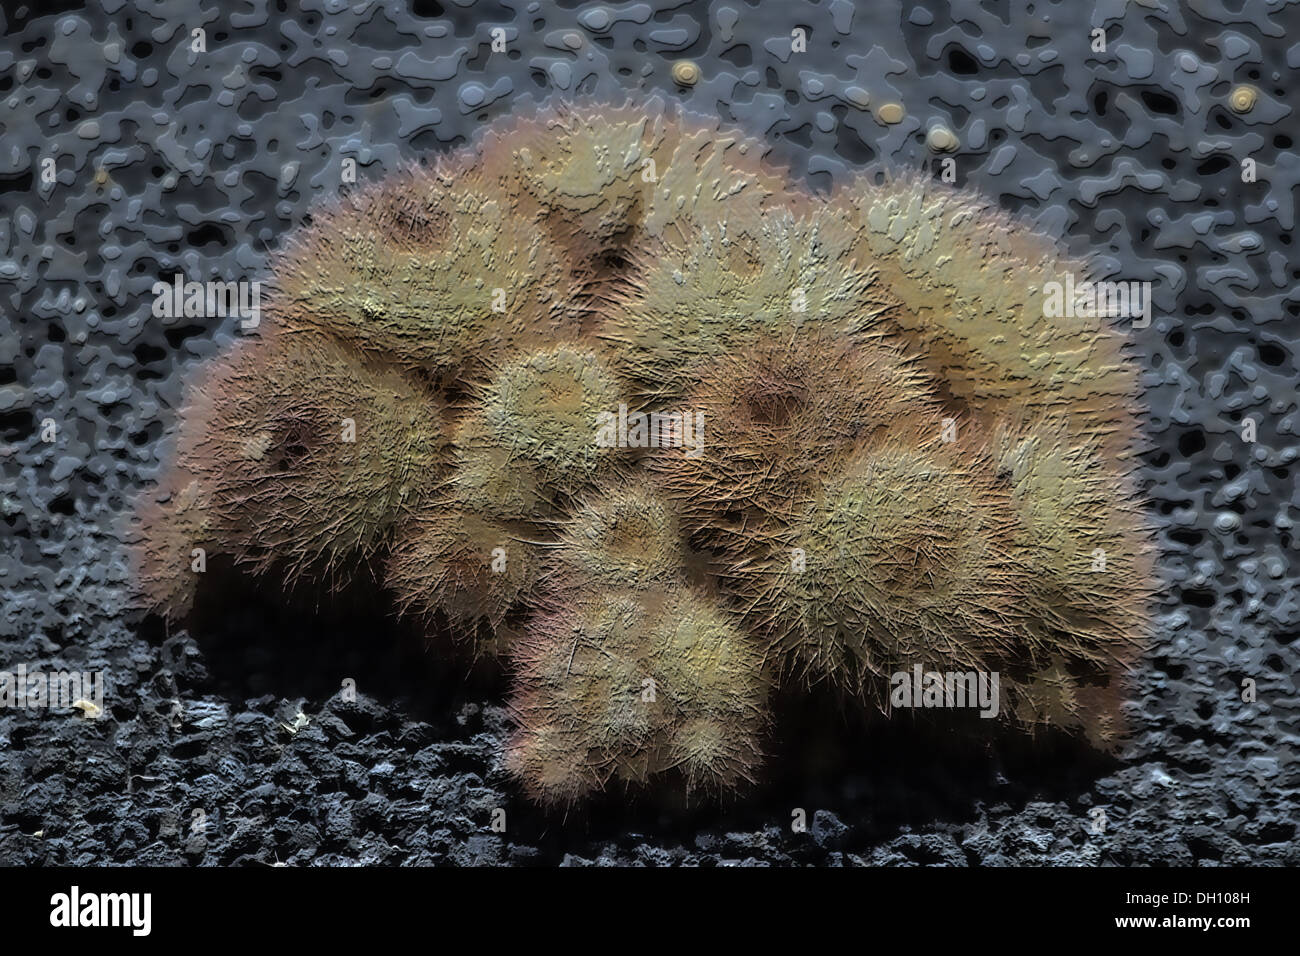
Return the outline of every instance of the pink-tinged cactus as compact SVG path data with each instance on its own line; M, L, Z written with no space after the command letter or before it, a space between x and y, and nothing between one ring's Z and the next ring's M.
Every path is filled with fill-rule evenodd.
M154 582L145 591L156 593L165 572L158 557L167 553L175 575L188 581L191 573L185 538L200 531L207 558L224 555L258 575L274 569L285 581L331 579L353 561L367 559L383 546L394 525L423 508L447 460L442 399L392 369L370 363L346 345L315 335L287 335L242 341L225 360L210 364L187 393L173 471L178 493L157 512L146 509L143 538L136 547Z
M637 786L663 774L677 773L690 789L721 792L751 779L761 758L760 735L767 721L766 700L768 688L761 649L722 608L692 589L598 590L573 581L571 607L540 616L517 646L515 707L519 728L507 749L507 766L521 777L529 794L545 804L566 805L613 781Z
M1043 301L1049 283L1088 272L1048 239L980 197L909 174L877 183L863 175L824 201L765 163L763 146L653 100L621 107L565 105L496 123L477 142L424 168L411 166L322 209L277 254L264 329L209 365L189 389L174 462L138 505L137 578L144 605L173 619L187 614L196 582L192 550L229 555L249 573L337 588L358 560L382 571L395 615L461 636L512 668L516 725L505 764L536 801L563 807L605 788L676 780L688 790L725 793L758 776L771 682L831 690L889 712L891 676L914 668L1001 674L1004 719L1026 728L1059 727L1109 747L1122 738L1124 677L1143 647L1153 586L1151 542L1133 486L1137 380L1121 334L1107 319L1052 319ZM649 441L621 420L644 413L671 423Z
M760 339L744 348L718 356L703 372L681 404L705 422L705 454L685 446L661 450L649 462L695 526L718 533L735 526L743 536L745 524L773 515L785 515L805 501L819 477L863 443L885 433L913 415L938 408L938 397L931 382L897 349L879 341L855 344L817 333L794 333Z

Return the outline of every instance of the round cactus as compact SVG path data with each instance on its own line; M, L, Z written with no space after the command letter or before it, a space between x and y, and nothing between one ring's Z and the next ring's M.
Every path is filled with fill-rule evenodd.
M518 773L533 796L546 803L566 804L615 776L638 779L645 776L647 746L655 739L651 731L661 720L661 710L655 703L640 703L640 681L649 675L643 636L648 612L635 595L597 593L573 608L553 613L534 622L516 647L516 693L512 703L520 728L507 750L506 766ZM557 771L545 764L547 758L554 758L563 769Z
M507 766L520 774L532 794L545 803L567 804L612 778L640 785L655 775L674 770L684 774L690 787L719 792L749 779L761 756L759 737L766 722L767 683L761 651L724 612L702 595L687 589L598 591L573 585L569 593L589 595L536 621L518 647L515 707L520 728L507 751ZM556 759L558 768L544 766L544 754Z
M377 550L394 524L419 506L447 460L440 400L389 370L368 365L358 354L329 340L292 334L268 341L246 340L224 364L211 368L188 395L177 455L181 466L196 476L213 509L211 527L221 535L214 545L259 573L276 566L290 579L309 572L319 576L347 559Z
M1048 316L1046 286L1073 274L1080 284L1091 277L1087 263L1063 255L1054 242L981 196L950 188L918 174L902 174L880 183L865 175L844 188L837 198L842 207L852 211L857 227L856 255L873 263L881 279L904 306L890 317L969 415L991 423L1012 405L1035 413L1068 413L1079 437L1106 436L1109 453L1122 454L1135 435L1134 396L1138 393L1136 367L1124 357L1125 338L1103 318L1071 314Z
M661 236L667 229L689 222L704 224L726 219L756 223L770 210L786 207L790 199L787 179L763 160L768 149L735 134L719 131L715 122L689 114L658 96L620 106L567 104L507 120L487 130L479 146L484 177L513 190L519 189L548 212L547 224L572 244L576 232L588 252L624 247L640 238Z
M827 685L887 710L891 675L913 667L1001 673L1007 720L1078 731L1104 747L1121 738L1124 679L1149 624L1151 545L1133 487L1136 375L1117 330L1103 320L1047 316L1047 283L1088 272L1043 236L978 196L907 174L879 183L864 175L827 200L796 187L765 161L763 146L654 97L620 106L560 105L502 121L430 169L410 166L317 211L276 257L268 328L211 364L183 407L176 461L139 507L136 582L152 610L181 618L193 599L192 548L230 554L242 568L341 587L353 562L382 567L395 614L471 641L478 653L509 659L516 723L505 764L536 801L566 807L612 785L643 786L674 778L689 791L730 792L756 775L772 678ZM659 416L647 433L608 425L623 414Z
M623 397L621 385L593 349L562 345L524 354L505 364L482 391L482 405L486 434L492 442L535 467L542 481L555 488L569 489L581 487L615 462L618 449L598 444L596 425L600 414L617 410Z
M660 764L678 768L685 776L690 788L722 793L750 780L761 758L761 736L768 720L766 705L767 680L763 650L717 604L694 592L679 592L668 602L650 630L650 654L659 693L667 700L673 719L665 753L660 756Z
M481 145L485 176L519 187L548 211L547 223L554 232L561 224L578 233L592 250L612 246L635 226L642 213L647 184L642 175L649 163L666 165L667 156L662 154L666 131L664 123L647 117L645 110L630 106L615 109L589 110L566 106L539 115L521 117L509 124L487 132Z
M826 478L793 520L755 528L764 540L760 560L737 554L725 572L729 586L757 629L766 630L789 668L813 682L824 681L878 703L885 699L889 675L917 664L947 664L942 670L996 670L996 649L1011 643L1025 586L1025 571L1007 556L1013 521L1006 493L998 485L991 460L976 446L950 451L942 441L940 422L920 417L904 424Z
M1067 422L1050 417L1004 424L996 437L997 464L1011 487L1016 524L1012 544L1016 558L1030 570L1025 605L1028 636L1021 658L1038 666L1018 690L1017 714L1023 722L1081 730L1096 746L1111 747L1118 741L1123 723L1120 707L1125 678L1147 635L1147 613L1155 594L1152 546L1130 481L1122 469L1108 464L1100 449L1104 439L1083 442L1073 437Z
M142 608L158 614L168 621L184 618L192 609L197 585L195 549L201 549L205 564L207 551L213 547L212 523L214 513L209 499L195 476L174 470L165 476L161 484L144 498L135 513L131 557L136 595Z
M553 551L556 564L570 574L577 574L584 583L603 588L635 587L642 588L665 584L680 575L684 562L682 535L676 514L669 502L647 483L627 483L581 503L561 529Z
M828 336L805 334L766 338L717 359L705 368L683 404L705 422L708 436L701 450L683 446L659 451L649 463L662 477L665 489L682 504L693 525L716 531L736 522L742 535L745 523L771 515L785 515L805 501L816 480L834 461L914 415L936 406L937 399L927 380L897 350L884 343L850 344Z
M682 224L664 239L649 239L632 250L633 273L610 306L602 335L617 347L619 366L649 398L684 394L709 361L768 335L788 337L800 329L847 334L872 327L872 322L891 302L875 282L868 263L851 258L852 233L843 217L822 208L800 218L788 211L768 212L756 225L729 221Z
M525 790L532 799L543 804L565 806L576 802L604 785L605 778L597 761L592 758L593 749L586 727L576 722L570 722L563 727L552 724L529 725L515 733L506 752L505 765L522 783ZM526 702L516 702L516 707L521 714L530 714L533 708Z
M510 447L493 440L480 410L464 418L456 431L454 446L455 467L448 481L453 506L492 520L522 522L535 521L548 512L549 504L545 487L535 467L512 452Z
M273 303L278 320L291 329L327 332L374 356L448 377L528 345L543 345L581 325L582 280L566 267L564 257L538 222L538 212L520 208L517 200L477 174L463 157L446 161L435 171L406 168L377 188L351 195L335 206L316 211L311 226L297 234L277 259Z
M1154 587L1150 544L1132 487L1122 472L1106 465L1095 442L1087 445L1072 438L1064 421L1046 419L1031 426L1020 424L1004 429L998 436L998 465L1010 483L1016 524L1013 540L1018 559L1032 568L1027 607L1046 654L1065 652L1070 656L1105 664L1119 654L1126 657L1140 642Z
M440 610L460 635L476 636L474 625L484 621L492 631L500 627L512 609L530 599L539 575L540 563L535 547L517 538L504 525L470 514L438 509L421 515L400 529L387 562L385 581L405 614L428 622ZM495 646L490 636L478 645L481 651Z

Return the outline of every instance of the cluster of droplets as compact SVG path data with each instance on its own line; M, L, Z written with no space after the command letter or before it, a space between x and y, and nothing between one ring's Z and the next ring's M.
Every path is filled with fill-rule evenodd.
M189 388L173 461L136 509L136 580L149 608L174 619L190 612L197 581L189 556L199 547L255 574L315 588L343 588L362 567L381 578L397 614L508 662L517 727L504 759L530 796L546 804L569 804L616 781L633 786L673 774L689 789L722 793L755 778L774 685L826 687L866 706L890 709L890 675L912 669L999 672L1007 721L1080 731L1102 746L1118 740L1124 675L1141 647L1151 589L1150 546L1133 487L1136 382L1119 334L1102 322L1044 317L1043 285L1087 268L987 201L913 175L857 178L828 198L801 192L763 160L761 147L651 100L634 106L561 107L495 124L470 148L397 173L318 212L278 253L265 330L211 363ZM598 442L598 420L626 411L684 413L700 424L691 445Z

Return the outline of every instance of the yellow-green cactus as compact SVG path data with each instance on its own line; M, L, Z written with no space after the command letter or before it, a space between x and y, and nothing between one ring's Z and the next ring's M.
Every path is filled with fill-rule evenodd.
M761 649L718 607L702 595L684 588L604 591L574 582L570 590L577 596L572 607L538 619L518 647L515 706L519 727L507 750L507 766L520 775L532 796L547 804L567 805L613 780L642 785L654 776L676 771L690 788L720 793L750 779L761 758L760 736L767 720L767 684Z
M545 345L564 332L579 327L583 278L573 273L533 212L460 161L444 163L435 171L405 168L383 183L315 213L311 224L288 243L276 262L273 304L277 320L290 328L324 330L381 359L450 376L528 345Z
M1140 632L1152 596L1153 580L1151 548L1131 482L1121 470L1107 466L1096 441L1087 444L1070 435L1067 423L1049 419L1007 427L998 436L998 466L1010 484L1017 526L1013 541L1022 560L1033 568L1032 613L1041 630L1055 633L1050 643L1059 648L1063 641L1076 655L1106 661L1116 645L1129 645Z
M497 648L490 632L500 628L512 609L532 599L542 565L536 547L514 534L508 526L468 513L435 508L401 527L387 562L385 580L403 613L428 623L439 610L461 635L475 640L478 651ZM480 636L477 625L483 623L490 629L487 639Z
M422 506L448 460L441 399L390 369L369 364L358 353L329 339L308 335L280 335L267 340L251 339L241 343L224 362L211 365L187 394L177 452L177 470L194 478L203 505L188 502L174 520L184 526L195 509L211 511L204 520L212 538L209 555L225 554L259 574L276 567L289 580L302 576L322 577L351 559L366 556L382 546L393 526ZM175 533L165 521L152 524L164 538Z
M609 309L602 335L617 347L620 366L651 397L680 395L700 377L701 368L713 359L768 335L791 335L798 331L848 335L856 329L868 329L892 301L878 286L869 263L852 255L853 235L843 217L824 207L801 218L790 211L770 211L756 223L740 223L730 219L704 223L684 221L669 238L646 241L631 253L633 270Z
M480 411L465 417L456 430L454 441L455 467L448 481L454 506L489 519L501 521L536 521L549 512L546 490L535 466L514 453L510 446L494 440Z
M601 414L617 410L624 397L623 387L595 350L568 345L561 345L522 354L504 364L481 391L483 431L492 443L535 468L541 480L550 487L567 491L577 490L613 468L621 456L618 448L597 443L595 424Z
M1105 318L1074 313L1048 316L1048 284L1073 276L1080 285L1092 277L1087 263L1062 254L1056 243L981 196L937 183L918 174L902 174L878 184L866 175L840 190L839 203L854 214L858 254L874 263L881 279L905 306L890 317L970 414L989 423L1012 404L1039 413L1069 414L1078 437L1110 436L1109 451L1121 454L1133 438L1137 369L1124 355L1125 338Z
M661 477L663 485L690 517L692 527L706 530L710 539L732 527L743 537L747 524L770 515L785 515L805 502L819 477L858 447L919 413L937 408L938 398L931 382L897 349L882 341L857 344L811 331L764 338L736 351L721 354L703 369L682 404L705 424L700 446L681 445L656 452L649 464Z
M811 682L823 681L883 706L890 676L917 663L943 662L946 670L997 671L998 649L1012 644L1027 577L1025 569L1008 557L1013 521L1007 493L999 487L987 455L971 441L959 450L943 443L941 420L922 417L903 421L822 480L792 519L755 526L752 536L761 547L735 551L723 576L757 630L767 632L793 668Z
M142 606L168 620L183 619L192 610L199 574L206 571L206 559L216 540L211 533L214 513L197 477L175 469L166 475L159 487L142 498L133 517L131 561L136 589Z
M598 497L587 499L577 506L572 517L561 527L552 558L558 567L578 576L585 584L601 588L644 588L666 584L679 576L685 560L682 533L674 507L653 487L646 483L618 484Z
M561 105L504 120L428 169L410 166L319 209L276 255L264 332L214 361L187 395L175 461L138 507L137 579L146 606L173 619L185 616L193 596L192 548L229 554L254 575L277 569L306 583L335 588L352 560L382 569L394 615L463 637L512 669L516 725L505 764L535 800L565 806L605 788L676 780L688 790L725 792L756 776L772 679L833 688L888 711L890 676L913 667L1001 673L1007 721L1079 732L1105 747L1121 739L1124 675L1140 654L1151 598L1151 543L1133 485L1137 379L1121 334L1108 320L1048 315L1048 283L1088 277L1087 265L981 197L907 173L879 183L863 175L823 200L768 165L763 145L653 98L622 105ZM645 413L669 424L652 439L621 422Z

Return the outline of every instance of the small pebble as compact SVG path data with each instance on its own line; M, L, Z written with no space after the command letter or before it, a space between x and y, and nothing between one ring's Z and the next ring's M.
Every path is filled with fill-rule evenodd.
M1222 512L1215 518L1215 529L1223 533L1230 533L1241 527L1241 517L1234 512Z
M673 80L681 86L693 86L697 84L702 76L699 66L692 61L685 60L675 62L671 70Z
M956 150L959 144L958 139L954 132L945 126L939 125L930 128L927 134L927 144L933 152L951 152Z
M1232 90L1229 97L1229 105L1234 112L1245 113L1253 110L1258 98L1258 90L1254 87L1243 83Z
M876 114L877 119L883 123L891 125L899 123L904 118L905 112L902 105L897 103L885 103L878 107Z

